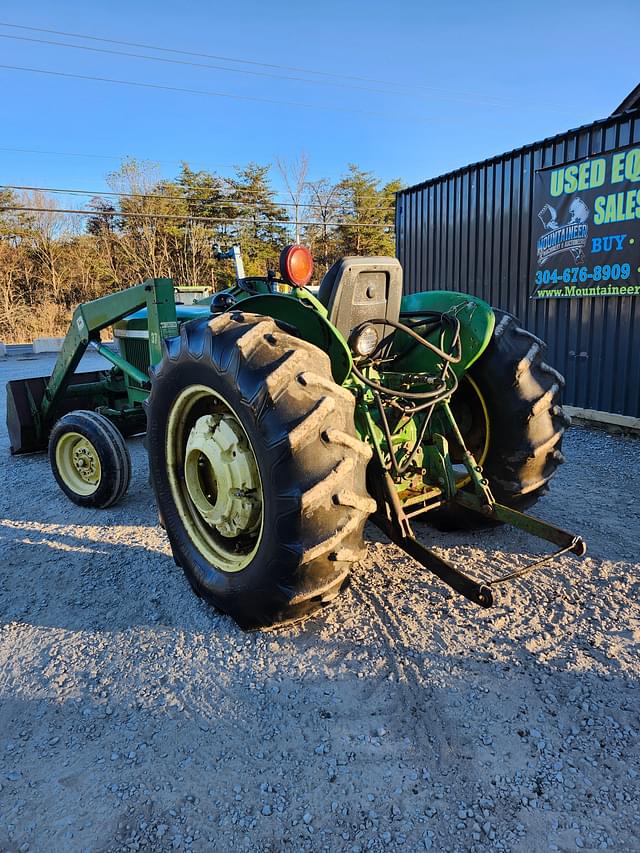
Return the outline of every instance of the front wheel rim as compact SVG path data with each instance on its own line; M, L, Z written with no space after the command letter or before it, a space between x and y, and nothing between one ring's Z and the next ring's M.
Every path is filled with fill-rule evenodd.
M79 495L87 497L95 493L100 483L102 473L100 459L96 448L85 436L78 432L70 431L63 434L59 439L56 445L55 452L56 467L63 482L70 490Z
M253 559L259 547L263 529L263 489L256 458L247 434L235 411L216 391L202 384L186 387L178 396L171 407L167 427L166 454L169 484L176 508L192 543L209 564L226 573L242 571Z

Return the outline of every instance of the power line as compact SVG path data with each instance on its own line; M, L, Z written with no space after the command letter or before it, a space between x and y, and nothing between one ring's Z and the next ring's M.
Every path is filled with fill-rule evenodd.
M237 63L296 72L343 79L384 84L386 81L374 80L369 78L324 71L271 63L266 63L240 58L177 49L143 43L104 38L92 35L21 25L5 22L0 22L0 26L10 28L50 34L130 47L133 47L175 54ZM392 83L388 85L397 85Z
M77 209L49 208L26 206L0 205L0 212L27 212L57 214L73 214L88 217L100 217L104 216L117 218L126 217L141 219L190 221L258 225L274 225L293 226L296 222L289 220L221 218L195 215L125 213L116 211L89 211ZM374 227L393 229L394 223L366 222L332 222L298 221L297 225L320 227L353 227L357 228Z
M18 36L0 33L0 38L24 42L42 44L102 54L140 59L202 69L211 70L262 77L278 80L300 82L308 84L323 86L330 86L385 95L390 95L415 98L416 94L402 88L388 89L374 88L370 86L363 86L330 79L323 80L252 70L170 58L153 56L127 51L122 51L106 48L100 48L57 41L23 36ZM466 100L473 96L474 103L488 106L505 107L513 105L502 104L491 96L471 95L456 95L452 93L448 98ZM417 96L424 100L435 97L424 94ZM396 84L384 84L391 86Z
M246 206L261 204L256 200L236 200L228 196L210 196L198 197L185 195L181 196L147 193L139 193L108 191L89 191L75 188L71 189L32 186L0 184L0 189L14 190L28 192L44 192L53 194L116 197L120 198L153 199L164 201L199 202L213 201L223 204ZM325 209L326 205L302 202L297 204L290 202L272 202L276 207L309 208L316 208ZM396 206L375 207L377 211L394 211ZM245 191L241 186L237 191L241 193Z
M29 67L1 64L0 69L39 74L64 78L106 83L179 93L244 101L266 103L279 106L293 106L297 108L354 114L380 118L401 120L405 122L409 120L419 123L432 123L439 120L428 118L421 118L417 116L395 115L344 107L266 98L255 96L234 94L172 86L147 82L126 80L89 75L83 75Z
M174 165L180 162L189 166L189 162L186 158L173 161L166 161L145 157L138 157L134 155L116 154L111 155L80 152L64 152L35 149L30 149L0 146L0 151L49 155L56 155L83 158L94 158L128 160L135 160L157 164L167 164ZM248 187L237 187L237 178L231 178L213 173L209 173L214 178L224 182L238 191L247 194L264 194L274 196L291 196L286 190L278 191L270 189L261 190ZM117 194L98 191L94 193L87 190L86 194L102 195ZM238 168L227 164L208 164L212 166L234 168ZM25 189L22 187L4 185L10 189ZM47 188L39 187L34 189L54 192ZM76 190L69 190L70 193ZM324 205L317 205L323 208ZM270 164L267 168L271 168Z
M96 53L133 58L210 70L223 71L231 73L248 75L279 80L299 82L322 86L330 86L382 94L408 96L409 93L398 90L384 89L355 85L340 81L313 79L298 76L284 75L263 71L259 71L191 61L152 56L128 51L120 51L107 48L101 48L84 45L77 45L65 42L22 36L17 36L0 33L0 38L80 50Z
M212 195L203 197L166 195L149 193L135 193L112 191L91 191L74 188L57 188L22 185L13 185L1 184L0 189L30 192L42 192L54 194L80 195L84 196L153 199L171 201L198 202L217 201L226 204L256 205L261 203L257 200L235 200L228 196L222 196L216 197ZM279 207L295 207L295 204L275 201L270 199L271 203ZM263 191L240 187L237 192L260 193ZM268 195L273 192L265 189L264 194ZM300 206L308 207L313 206L305 204Z
M130 159L149 160L160 165L174 165L184 162L188 162L187 158L172 160L158 160L154 158L138 157L134 155L114 154L102 154L34 149L15 147L6 147L0 146L0 151L22 153L62 156L85 158L108 159L123 160ZM233 164L210 163L207 167L226 168L235 168ZM230 179L220 176L221 180L228 180Z
M461 98L472 99L476 102L480 99L489 99L496 106L506 106L510 107L524 105L522 99L507 99L482 93L450 90L446 88L402 83L374 78L273 63L268 63L242 58L172 48L144 43L105 38L93 35L17 24L0 21L0 26L8 28L49 34L128 47L140 48L159 52L204 59L209 59L259 67L313 75L326 78L387 86L403 89L409 92L421 91L437 93L450 98ZM563 105L546 103L542 104L548 108L557 109L564 108Z
M156 164L175 165L178 163L185 163L189 167L189 161L185 159L172 161L168 161L158 160L154 158L138 157L133 155L115 154L111 155L103 154L97 154L78 152L65 152L7 147L0 147L0 151L23 153L27 153L85 158L117 159L121 160L139 160L149 162ZM234 185L236 179L214 174L214 177L232 186ZM271 195L289 195L284 191L278 191L267 189L265 193ZM228 164L209 164L209 166L215 166L219 168L237 168ZM250 188L243 188L242 192L249 193L260 193L263 191Z

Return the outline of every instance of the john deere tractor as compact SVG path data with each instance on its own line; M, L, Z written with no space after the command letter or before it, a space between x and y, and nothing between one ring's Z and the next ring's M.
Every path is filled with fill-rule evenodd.
M176 305L172 280L155 279L78 307L51 376L8 383L8 425L13 454L48 449L53 474L65 494L79 506L101 508L113 505L125 494L132 470L125 437L145 431L151 483L173 554L196 593L248 628L302 618L335 597L347 582L352 565L363 557L363 528L369 519L423 566L477 605L491 607L495 585L525 574L562 552L585 553L583 539L523 512L538 500L562 461L561 438L569 421L561 407L562 376L543 360L544 342L520 326L516 318L468 294L440 291L403 295L401 265L391 257L344 257L325 274L316 295L308 288L314 266L306 248L292 245L281 253L279 276L245 277L237 247L225 255L236 258L237 284L194 306ZM515 571L479 581L437 555L415 538L413 525L426 518L439 528L508 523L555 544L555 552ZM113 364L112 370L78 374L74 371L89 345ZM119 352L101 342L100 332L112 325Z

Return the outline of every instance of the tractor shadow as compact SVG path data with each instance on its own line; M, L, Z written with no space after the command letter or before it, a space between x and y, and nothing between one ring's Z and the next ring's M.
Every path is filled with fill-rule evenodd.
M65 498L53 478L46 454L12 457L7 454L0 461L0 476L14 487L0 494L0 622L19 621L74 630L123 630L134 625L159 625L173 617L163 603L168 591L181 600L182 573L175 568L166 536L158 524L155 504L149 484L146 457L141 436L128 440L134 475L128 493L117 506L103 510L80 508Z
M462 643L452 635L449 650L440 648L431 625L422 626L422 641L416 641L410 615L390 617L382 611L383 589L369 599L357 588L327 617L282 632L243 634L226 618L187 629L159 627L138 634L82 631L77 637L80 649L69 648L73 637L59 637L22 658L21 673L1 674L0 728L20 752L0 756L5 812L21 809L14 849L28 839L33 849L69 850L68 831L74 831L74 847L113 851L128 847L128 827L171 825L170 815L181 811L204 838L191 849L206 851L206 828L226 825L234 836L227 849L241 849L248 830L228 824L229 808L259 816L250 833L254 848L288 838L292 849L302 849L308 835L301 816L310 811L315 831L360 828L360 844L388 829L406 834L407 849L419 849L426 829L451 838L453 810L482 801L505 849L529 853L547 850L551 839L567 850L572 820L590 828L603 825L616 838L615 814L591 816L588 798L620 786L627 764L615 759L624 727L633 728L639 686L613 664L605 675L596 664L571 668L519 648L494 652L486 635L480 643ZM579 792L585 799L567 810L561 785L549 781L549 756L590 776L592 788ZM606 706L581 707L605 688ZM464 849L473 820L469 820L453 849ZM421 815L420 822L401 828L402 814ZM262 804L273 806L273 820L260 821ZM527 827L526 837L517 838L516 825ZM588 737L588 755L580 752L583 737ZM0 829L0 843L12 847ZM150 801L141 789L155 791ZM34 823L33 835L22 830Z

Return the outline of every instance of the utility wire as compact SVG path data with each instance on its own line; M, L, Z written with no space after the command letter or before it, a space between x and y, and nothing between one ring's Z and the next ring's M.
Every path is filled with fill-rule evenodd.
M0 38L32 43L42 44L96 53L133 58L210 70L222 71L231 73L248 75L286 81L293 81L322 86L331 86L388 95L417 97L414 94L400 90L383 89L357 85L339 81L315 79L240 68L232 68L227 66L147 55L133 52L79 45L46 39L12 35L0 33ZM418 96L426 100L428 96Z
M62 152L14 148L0 147L0 151L28 153L60 155L74 157L95 157L100 158L125 160L130 159L146 160L149 158L132 158L128 155L109 155L89 154L73 152ZM283 191L277 191L269 189L261 190L248 187L236 188L236 179L213 174L213 177L235 188L244 193L253 194L278 195L288 195ZM165 161L161 161L150 159L152 163L163 163L173 165L180 162L189 164L187 160ZM6 188L15 189L27 189L23 187L12 187L5 184ZM105 195L105 192L97 192L96 195ZM46 188L32 188L34 189L46 191ZM220 167L222 164L216 164ZM68 192L75 192L71 190Z
M265 103L281 106L293 106L297 108L361 115L407 122L407 120L422 124L435 123L440 120L432 118L422 118L417 116L397 115L353 108L266 98L255 96L234 94L153 83L70 73L30 67L1 64L0 69L46 75L69 79L73 79L113 84L178 93L253 102Z
M24 153L48 154L82 158L89 157L126 160L130 159L146 161L159 164L163 163L173 165L177 163L189 163L186 159L173 161L159 161L152 158L146 158L120 154L116 155L94 154L75 152L62 152L6 147L0 147L0 151ZM231 178L212 173L212 177L227 184L237 191L247 194L251 194L290 197L287 191L278 191L270 189L256 189L249 187L237 187L237 178ZM117 193L98 192L94 193L87 191L86 194L105 195L112 195ZM10 189L28 189L23 187L4 185ZM32 189L54 192L42 187ZM315 206L323 208L327 205L304 205L307 206ZM225 164L210 164L219 167ZM68 190L67 192L76 192L76 190ZM228 168L238 168L233 165Z
M287 65L261 62L242 58L172 48L144 43L105 38L93 35L22 25L0 21L0 26L8 28L48 34L128 47L139 48L177 55L222 61L292 72L315 75L320 77L380 85L404 89L410 92L421 91L438 93L450 98L461 97L474 100L489 99L497 106L522 106L524 102L520 98L508 99L492 96L486 93L459 91L438 87L418 85L412 85L363 76L338 73ZM562 104L550 106L554 109L565 108ZM550 108L549 102L545 102L543 106Z
M189 163L187 158L172 160L158 160L154 158L138 157L134 155L114 154L103 154L76 152L71 152L13 147L6 147L0 146L0 151L8 152L62 156L84 158L89 158L119 160L133 159L150 161L159 165L169 165L174 166L180 163ZM232 164L211 163L206 165L209 167L234 169L236 167ZM222 180L228 181L231 179L217 175Z
M141 199L153 199L163 201L178 201L190 203L211 202L230 205L238 205L242 206L259 205L261 201L255 200L237 200L227 196L181 196L145 193L139 193L108 191L90 191L79 189L68 189L33 186L0 184L0 189L30 192L42 192L54 194L91 196L96 197L106 196L111 197ZM297 204L289 202L278 202L269 200L272 205L279 207L308 208L326 209L326 205L302 202ZM376 207L376 211L395 211L395 206L385 206L383 207ZM241 193L245 190L241 187L236 190Z
M64 156L77 157L93 157L126 160L128 159L147 160L147 158L130 158L129 155L107 155L89 154L73 152L62 152L0 147L0 151L43 154L59 154ZM270 189L260 190L248 187L237 190L245 193L272 195L285 195L285 191L279 192ZM234 187L236 179L235 179L213 174L213 177ZM8 189L30 189L55 192L42 187L27 187L4 185ZM162 163L174 165L179 162L189 162L185 161L160 161L151 159L151 163ZM100 191L95 193L85 193L87 194L104 195L108 194L127 195L124 193L108 193ZM76 192L76 190L69 190L66 192Z
M342 74L279 64L267 63L222 55L176 49L142 43L111 39L85 34L15 24L7 22L0 22L0 26L10 28L50 34L130 47L134 47L187 56L225 61L262 67L343 79L385 84L385 81L373 80L369 78Z
M259 225L275 225L294 226L296 221L286 220L262 219L245 219L202 216L188 214L182 215L170 214L125 213L116 211L100 210L90 211L78 209L50 208L27 206L0 205L0 212L27 212L57 214L74 214L86 217L100 217L104 216L120 218L125 217L142 219L191 221ZM393 229L394 223L364 222L332 222L298 221L298 225L321 227L353 227L357 228L374 227Z
M291 81L322 86L330 86L379 94L415 98L416 93L401 89L384 89L358 85L337 80L310 79L303 77L279 74L263 71L259 71L170 58L153 56L133 52L79 45L47 39L41 39L24 36L18 36L0 33L0 38L24 42L49 45L95 53L126 57L210 70L248 75L286 81ZM481 104L486 106L503 107L507 106L490 97L475 95L473 99L475 104ZM469 96L464 95L460 96L449 94L448 99L460 99L467 100ZM428 100L438 96L423 94L418 96L422 100ZM390 83L384 85L395 85Z

